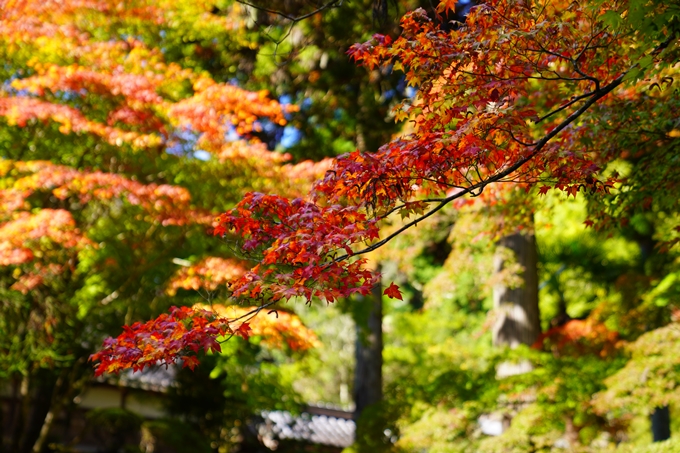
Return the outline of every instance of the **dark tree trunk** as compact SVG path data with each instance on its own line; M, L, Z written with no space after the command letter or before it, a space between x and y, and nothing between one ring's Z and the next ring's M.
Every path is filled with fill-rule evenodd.
M650 415L652 434L653 434L653 442L660 442L669 439L671 435L670 424L670 414L668 406L654 408L654 412Z
M51 425L53 414L49 415L52 404L52 400L56 384L54 379L49 372L40 370L36 379L36 391L31 399L31 410L18 452L27 453L34 451L33 447L41 437L41 432L47 418L49 414L48 430ZM43 436L48 435L45 432Z
M371 296L364 299L360 303L370 304L370 310L367 320L358 319L356 327L357 333L355 375L354 384L355 420L359 418L365 407L382 401L382 351L383 347L382 330L382 285L379 281L372 289Z
M3 407L3 404L0 400L0 453L4 453L5 451L5 444L4 440L5 436L5 425L4 423L5 417L4 410L5 412L5 407Z
M19 451L23 439L23 435L30 408L30 377L28 373L20 377L14 396L14 401L11 419L11 437L9 450L13 452Z
M50 401L45 403L47 408L36 438L31 450L32 453L40 453L43 449L53 425L56 415L60 412L65 401L65 396L68 392L69 383L65 382L69 374L67 369L62 369L52 388L51 392ZM35 425L38 426L40 418L40 412L36 416L37 420Z
M494 287L494 306L498 317L493 329L493 345L508 345L513 348L521 344L532 345L541 333L538 300L538 281L537 268L538 260L535 237L534 235L516 233L505 237L498 242L498 246L508 249L514 254L516 262L523 269L520 275L523 281L521 285L512 289L504 284L499 284ZM500 272L509 265L503 252L499 251L496 255L494 264L495 272Z

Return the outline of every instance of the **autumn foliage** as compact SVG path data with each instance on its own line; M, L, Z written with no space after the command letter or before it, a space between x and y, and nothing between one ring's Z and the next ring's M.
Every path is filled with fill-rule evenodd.
M603 110L631 91L616 92L637 67L628 48L630 35L611 26L611 19L624 13L625 7L616 2L598 2L597 6L582 2L532 2L500 0L485 2L472 9L465 23L447 29L421 9L408 13L402 20L402 34L396 39L376 34L371 42L354 45L349 56L371 70L382 66L404 72L408 84L419 88L416 96L395 108L396 120L409 120L409 131L373 153L357 151L338 158L324 177L316 183L308 199L289 200L270 195L249 194L234 209L219 217L216 235L237 234L244 254L261 262L233 285L234 296L285 298L297 296L330 300L356 293L366 294L375 281L364 267L361 255L376 249L457 199L463 203L478 196L492 203L504 198L503 191L486 189L495 182L544 194L553 188L574 196L579 192L604 198L619 181L617 173L602 171L618 155L598 152L606 136L593 137L593 129ZM378 236L378 226L396 213L410 220L381 240ZM652 47L638 51L662 63L663 56ZM437 10L442 13L453 7L444 1Z
M578 192L603 197L620 181L618 174L603 171L616 154L597 152L605 136L593 137L593 125L603 110L630 95L630 91L617 91L625 81L639 75L637 57L663 62L664 43L650 40L649 47L633 53L626 50L630 44L630 32L612 26L612 19L625 14L625 6L615 2L536 2L492 0L472 9L465 23L447 29L421 9L409 13L401 20L402 34L396 39L378 34L369 42L353 46L348 55L370 70L381 66L404 72L408 84L418 88L416 97L403 102L393 111L397 121L409 120L409 131L372 153L358 151L338 158L306 197L293 199L251 192L233 209L219 216L213 234L236 241L243 256L259 263L229 283L232 298L270 304L293 298L332 301L355 294L367 294L378 278L366 266L365 255L454 201L480 197L494 203L504 193L486 188L495 183L507 183L543 194L554 188L575 196ZM410 220L380 240L379 225L396 213ZM218 88L199 84L197 99ZM394 283L384 293L390 297L402 298ZM443 15L453 6L443 1L436 10ZM213 123L204 118L194 125L199 131ZM205 133L202 139L209 144L217 135ZM250 125L248 117L238 121L238 128ZM170 112L184 112L179 105Z
M192 261L165 280L160 276L144 277L159 267L178 267L172 262L176 238L193 234L205 235L218 215L246 188L277 189L286 194L302 195L329 163L288 163L290 155L270 151L257 135L265 121L278 126L286 124L286 115L298 107L282 105L265 91L247 91L232 83L218 82L206 71L171 61L162 42L177 24L194 26L200 17L200 26L222 32L243 26L244 16L238 5L222 16L208 14L206 4L190 2L30 1L0 1L0 52L9 73L0 91L0 123L6 134L34 136L37 141L12 139L11 152L0 161L0 263L8 272L9 288L36 302L37 313L25 315L35 323L56 324L55 311L63 311L65 317L82 317L86 309L70 307L83 294L96 300L85 305L102 309L118 298L132 300L144 291L133 286L148 277L173 296L179 290L216 290L248 271L224 247L210 256L203 247L188 248ZM92 357L99 361L98 374L180 360L193 369L196 350L218 351L220 337L262 335L264 344L298 350L312 347L315 337L291 314L276 311L270 318L280 317L275 328L262 315L250 322L248 313L259 313L259 307L236 308L229 318L216 314L211 307L193 308L181 307L147 323L134 323L116 340L107 340L104 350ZM195 176L196 153L208 153L204 179ZM205 183L225 191L217 201L203 197ZM58 310L51 305L64 299Z
M145 366L166 365L181 362L182 366L193 369L198 363L196 355L199 351L217 353L221 352L220 343L236 335L246 340L252 336L262 336L265 343L273 347L288 347L296 351L308 349L315 345L316 339L313 333L305 328L297 317L288 313L270 312L270 316L257 316L261 308L253 307L196 306L192 308L186 307L173 307L168 314L164 314L153 320L143 323L139 322L124 328L124 332L116 338L110 338L105 341L103 349L93 355L90 359L98 363L95 374L114 373L124 369L142 370Z
M180 16L200 16L200 7L179 2L140 3L124 8L119 2L51 1L2 2L0 41L11 58L26 68L0 93L0 117L10 126L52 125L62 135L93 136L107 145L130 153L192 155L199 150L208 153L234 173L255 172L260 188L279 190L279 196L250 191L233 209L197 205L190 192L177 184L142 180L129 169L73 168L43 161L7 161L0 168L11 184L0 188L0 202L8 213L1 215L0 257L5 263L25 266L16 289L26 291L40 284L38 271L60 272L50 253L36 253L36 238L43 237L75 254L84 247L95 247L67 209L42 206L37 214L32 211L35 193L48 191L57 203L123 200L144 212L138 217L164 226L212 226L214 235L235 246L245 260L237 264L230 257L203 257L178 272L166 288L171 295L179 290L227 288L232 301L265 308L295 298L330 302L356 294L368 294L379 277L367 265L366 255L453 202L465 205L477 197L493 204L501 201L511 188L522 188L527 194L544 194L553 189L605 200L613 188L626 183L627 178L606 168L614 160L626 157L612 139L617 124L628 124L637 120L629 113L633 104L650 117L658 114L655 103L636 104L649 85L670 86L677 71L672 43L677 39L662 21L651 27L645 17L666 17L662 5L641 18L639 30L624 19L638 12L617 1L569 2L563 1L488 0L471 10L464 24L442 24L455 2L441 2L433 16L420 9L407 13L401 21L401 36L375 35L371 41L351 47L349 57L369 70L402 71L408 85L417 88L417 95L407 99L393 110L396 121L407 121L406 132L374 152L354 151L330 163L285 165L289 156L269 152L257 136L263 119L280 126L295 108L281 105L266 92L249 92L229 83L218 82L202 72L167 61L159 48L146 45L134 32L98 39L113 16L117 25L156 36ZM195 309L180 309L144 324L136 324L93 357L100 362L98 373L181 359L193 367L194 359L187 354L198 350L216 351L218 337L249 334L240 328L232 329L229 319ZM210 27L239 28L238 7L223 17L205 15ZM597 228L608 227L613 221L606 205L588 221ZM380 238L380 227L398 216L407 220ZM670 124L658 139L666 142L679 136ZM399 288L392 283L384 294L393 298L402 298ZM39 220L53 213L56 220L47 228ZM287 176L299 170L304 182ZM319 177L310 190L307 181Z
M572 355L577 356L588 353L597 355L603 358L616 352L622 345L617 332L610 330L602 323L592 318L584 320L570 320L563 325L552 328L540 335L533 347L549 351L557 355Z

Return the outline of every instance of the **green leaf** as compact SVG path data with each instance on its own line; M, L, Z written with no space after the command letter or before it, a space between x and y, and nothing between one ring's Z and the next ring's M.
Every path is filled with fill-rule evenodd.
M602 15L602 20L605 24L611 28L616 29L620 26L623 20L620 14L616 11L611 10L606 12Z

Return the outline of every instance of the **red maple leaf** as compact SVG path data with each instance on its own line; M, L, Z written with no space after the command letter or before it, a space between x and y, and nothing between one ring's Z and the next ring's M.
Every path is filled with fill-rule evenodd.
M391 282L390 286L385 289L383 294L393 299L396 299L403 300L402 295L400 291L398 286Z

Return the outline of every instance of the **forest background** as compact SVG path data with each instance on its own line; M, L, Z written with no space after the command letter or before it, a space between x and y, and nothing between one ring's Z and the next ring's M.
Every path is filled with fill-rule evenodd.
M228 1L3 1L0 5L0 150L0 374L9 401L2 413L3 447L8 452L68 451L69 443L54 440L59 424L98 373L179 360L184 365L168 403L169 419L146 423L124 410L95 413L91 419L171 438L178 451L249 451L242 427L264 410L300 411L303 403L322 401L348 407L354 394L359 417L355 451L639 451L652 440L649 415L657 420L656 438L666 438L678 398L678 266L677 157L678 123L677 58L678 4L646 2L489 2L470 10L471 4L400 2L270 2L251 5ZM281 199L247 196L253 192L308 199L312 187L359 211L341 210L322 220L348 227L333 237L316 222L323 240L349 255L374 242L379 218L382 238L400 233L365 262L345 260L335 274L324 274L338 250L296 245L260 233L299 214ZM486 436L479 428L480 416L499 416L509 427L501 436ZM314 253L333 257L307 282L290 276L314 260ZM483 73L452 63L473 54ZM436 191L449 201L425 218ZM530 320L525 327L503 330L516 314ZM449 147L462 153L441 162L434 155ZM532 163L518 172L496 176L519 161ZM513 365L524 372L500 377L499 370ZM266 255L284 244L297 254ZM578 111L576 123L559 126ZM655 448L673 448L673 439Z

